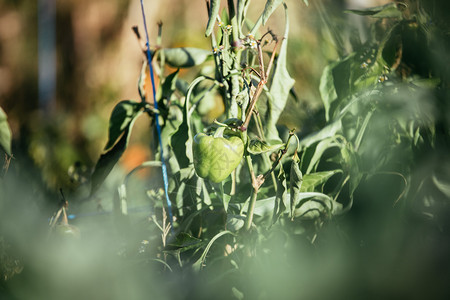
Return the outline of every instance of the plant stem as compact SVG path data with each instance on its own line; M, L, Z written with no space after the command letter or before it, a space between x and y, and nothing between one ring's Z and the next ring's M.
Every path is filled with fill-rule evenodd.
M246 218L244 227L246 231L249 231L251 227L253 219L254 210L257 197L258 190L255 188L253 188L252 191L251 197L248 210L247 213L247 218Z

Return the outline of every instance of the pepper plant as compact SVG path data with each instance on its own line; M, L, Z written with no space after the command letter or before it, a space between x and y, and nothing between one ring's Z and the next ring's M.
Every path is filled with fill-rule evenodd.
M157 159L168 161L169 195L171 207L166 206L164 210L175 216L172 239L181 234L207 241L217 234L244 232L260 226L269 227L284 215L290 218L321 218L338 213L340 205L331 197L321 193L319 188L336 172L302 175L299 166L299 139L293 129L285 136L280 136L276 124L291 94L294 82L287 69L287 48L289 28L288 9L282 2L268 0L259 18L254 23L246 18L250 1L228 1L225 9L221 11L220 1L209 1L207 7L209 18L205 34L211 41L211 50L188 47L184 48L164 48L161 44L161 24L156 46L149 49L153 58L149 69L148 60L144 60L139 83L140 101L125 100L118 103L111 114L108 142L92 176L91 194L95 193L127 147L134 122L140 116L147 115L156 126L156 117L161 125L162 148L153 148ZM224 111L213 123L202 120L201 108L218 96L223 100ZM263 27L275 9L283 9L285 13L285 28L283 33L276 33ZM190 84L178 77L180 68L199 68L200 73ZM154 77L159 78L155 100L147 93L150 75L149 71L155 69ZM120 211L126 216L127 191L125 182L119 187ZM219 217L215 221L215 228L210 224L206 227L202 225L211 211ZM157 161L145 163L146 166L158 167L162 165ZM166 75L166 65L178 70ZM214 66L211 72L201 66ZM306 183L308 190L302 190L302 182ZM139 29L133 29L140 41ZM148 50L144 44L143 51Z
M152 219L163 234L159 253L164 253L164 263L171 265L170 256L179 267L188 264L197 269L205 268L208 253L220 237L221 244L214 249L230 254L238 252L252 256L259 251L257 245L270 236L271 228L279 228L293 235L302 235L311 243L315 242L322 227L334 217L349 211L353 206L354 194L361 182L379 174L400 179L402 187L393 202L394 206L407 194L410 168L394 164L398 154L411 144L413 150L422 147L420 133L433 139L433 125L425 123L425 111L413 110L410 115L402 113L388 129L380 125L389 105L396 104L395 95L422 91L421 83L434 88L440 83L436 77L418 78L405 67L409 57L401 56L405 41L398 39L423 24L407 17L401 5L394 3L361 11L347 11L381 20L373 25L387 32L382 37L375 36L365 44L356 45L351 53L326 67L321 78L320 91L324 105L325 123L321 130L300 137L294 127L284 133L276 126L295 85L288 71L287 47L289 35L288 7L282 1L267 0L259 18L254 23L246 17L250 1L227 1L225 9L221 11L221 1L207 1L208 21L205 34L211 41L211 49L186 48L165 48L162 44L160 23L158 40L155 47L142 46L143 52L150 51L153 58L144 60L139 81L140 101L125 100L118 103L111 114L108 142L92 176L91 193L95 193L127 147L134 121L144 114L152 120L153 136L162 140L161 145L153 148L155 159L138 167L160 167L168 181L166 197L170 200L164 205L160 194L148 192L154 211L161 211L161 215ZM263 27L275 9L283 9L285 13L284 33L276 33ZM210 107L218 96L223 103L224 111L212 123L204 117L204 107ZM118 209L125 218L127 214L127 181L133 170L118 189ZM189 83L178 76L181 68L193 68L199 74ZM388 138L385 145L372 141L376 131L380 127ZM148 89L149 79L153 76L160 80L156 88ZM149 90L156 91L154 99L147 94ZM168 74L166 66L177 69ZM139 29L135 28L136 36L140 39ZM381 151L388 146L392 152Z

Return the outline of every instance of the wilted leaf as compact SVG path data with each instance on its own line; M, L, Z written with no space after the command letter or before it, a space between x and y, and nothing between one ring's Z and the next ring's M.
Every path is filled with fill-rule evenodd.
M248 143L247 151L252 154L255 155L267 152L273 152L283 147L284 145L283 143L279 143L272 145L270 145L266 142L255 139L256 140L251 140L249 144Z
M177 68L187 68L202 64L208 57L212 55L212 51L196 48L188 47L182 48L167 48L163 49L165 57L165 62L172 67Z
M11 135L11 131L9 125L7 121L7 116L6 114L0 106L0 149L1 149L9 156L11 156L11 139L12 139Z

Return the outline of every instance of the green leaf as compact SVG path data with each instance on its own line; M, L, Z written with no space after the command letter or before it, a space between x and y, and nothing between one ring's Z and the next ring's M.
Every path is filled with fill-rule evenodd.
M286 196L287 192L287 188L286 177L283 167L281 165L277 179L277 190L274 204L273 217L273 224L276 223L281 214L282 214L286 211L287 205Z
M130 126L126 128L124 133L117 143L110 149L100 156L99 160L98 160L91 178L91 190L90 194L92 195L96 192L113 168L124 152L128 144L129 136L131 131Z
M201 64L212 55L212 52L208 50L190 47L184 47L180 48L167 48L163 49L165 57L165 62L169 65L175 68L187 68L199 65Z
M376 18L402 18L402 13L398 8L397 4L395 3L390 3L385 5L381 6L374 7L361 10L345 10L346 13L351 13L364 16L370 16Z
M286 105L289 93L294 84L295 80L291 78L287 70L286 62L287 58L287 47L289 28L289 22L286 5L285 8L285 30L282 43L278 57L276 61L275 70L273 75L272 84L270 88L270 92L273 100L270 104L266 126L266 140L280 140L276 126L279 118ZM277 3L282 1L273 1Z
M9 156L11 156L11 143L12 139L11 132L9 125L7 121L7 116L3 109L0 106L0 149L1 149Z
M267 0L264 10L262 14L262 22L264 26L271 15L280 4L283 3L283 0Z
M255 139L250 141L247 148L247 151L252 154L255 155L268 152L272 152L276 151L286 145L282 143L273 144L275 145L270 145L266 142Z
M206 29L205 34L206 38L207 37L211 34L218 15L219 14L220 6L220 0L211 0L210 3L210 9L209 18Z
M303 177L303 184L301 188L301 192L313 192L317 189L316 188L320 187L327 182L329 178L330 178L334 175L343 172L340 170L334 170L330 171L326 171L313 173L309 174L305 174Z
M109 123L109 138L104 150L110 149L117 141L121 136L130 126L138 116L142 113L142 109L144 106L144 104L128 100L123 100L116 105L112 112Z

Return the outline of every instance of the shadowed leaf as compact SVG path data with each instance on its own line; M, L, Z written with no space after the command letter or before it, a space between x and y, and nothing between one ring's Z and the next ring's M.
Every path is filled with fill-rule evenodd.
M130 125L142 112L143 104L141 103L128 100L123 100L116 105L111 115L109 123L109 138L104 150L108 150L114 145L124 132L128 129Z

